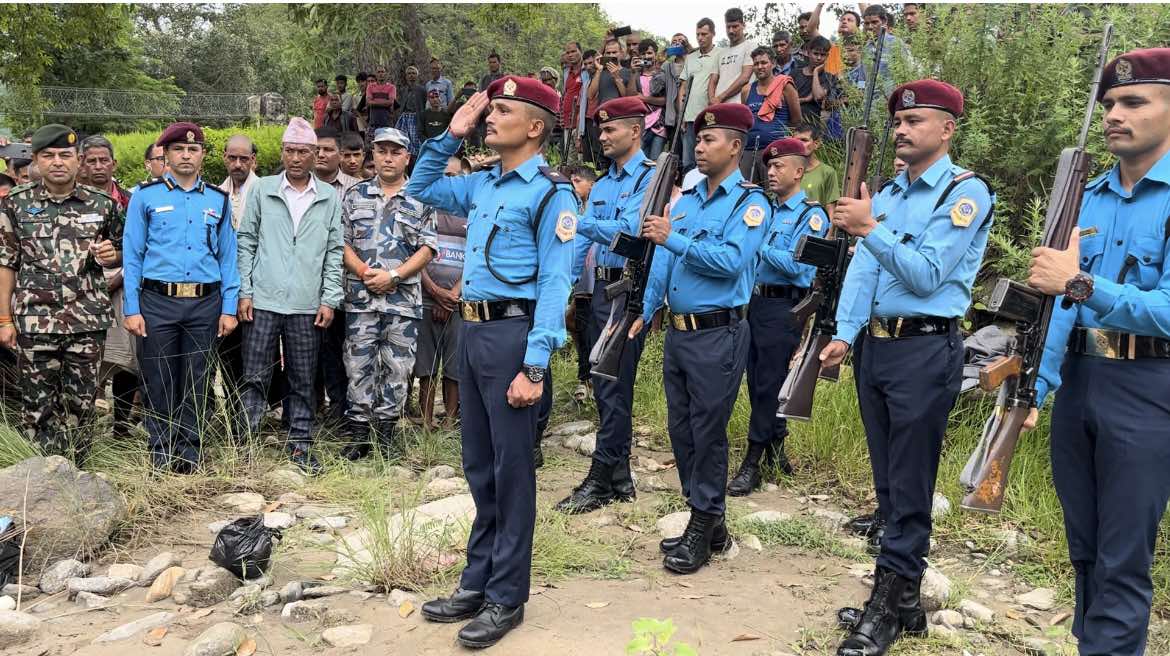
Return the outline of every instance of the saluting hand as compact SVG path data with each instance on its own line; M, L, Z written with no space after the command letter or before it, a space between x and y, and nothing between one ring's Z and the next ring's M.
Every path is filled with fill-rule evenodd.
M838 199L832 218L832 223L839 228L854 236L864 237L878 225L872 215L872 204L867 186L863 181L860 191L861 198L856 199L843 196Z
M820 352L821 369L830 369L841 364L849 350L849 344L841 340L832 340Z
M669 217L651 215L646 217L642 225L641 236L646 238L658 245L663 245L671 233L671 221Z
M1060 250L1044 247L1038 247L1032 251L1032 262L1028 284L1034 288L1048 295L1057 296L1063 295L1068 281L1080 272L1079 259L1079 230L1072 230L1067 250Z
M482 113L491 103L485 90L472 95L453 115L447 129L452 137L463 138L470 134L474 131Z

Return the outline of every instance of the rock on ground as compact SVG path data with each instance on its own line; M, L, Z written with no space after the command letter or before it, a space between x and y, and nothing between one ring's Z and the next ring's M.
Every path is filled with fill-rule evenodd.
M927 613L941 609L949 600L951 592L951 581L944 574L932 567L928 567L924 575L921 585L922 606Z
M822 526L828 530L834 531L839 529L851 520L848 516L840 512L822 508L815 508L811 513L815 520Z
M991 609L970 599L963 599L959 605L959 611L965 616L977 622L986 623L991 623L995 617L995 612Z
M790 521L792 518L790 514L773 510L762 510L750 514L745 517L743 521L750 522L756 522L765 524L772 523L778 523Z
M937 521L950 513L952 508L952 504L948 498L940 493L935 492L932 501L932 509L931 513L932 519Z
M244 629L235 623L227 622L220 622L207 629L192 641L183 652L183 656L234 656L240 644L247 640L247 634Z
M83 591L105 596L116 594L136 586L136 581L132 579L107 576L99 576L87 578L72 578L67 581L67 590L71 596Z
M296 523L296 519L293 514L282 512L265 512L263 522L265 527L272 529L287 529L292 527Z
M420 605L417 595L400 589L393 589L388 596L388 600L389 604L396 608L409 601L412 605L416 606Z
M175 619L176 614L168 612L158 612L122 625L103 634L94 639L94 644L126 640L139 634L168 624Z
M143 568L142 572L138 578L139 585L144 586L149 586L164 572L173 567L177 567L182 565L182 560L172 552L167 551L159 554L149 560Z
M57 456L31 458L0 470L0 516L7 515L14 517L27 530L24 548L24 567L26 572L40 572L50 563L79 555L88 556L108 540L111 534L127 518L127 509L122 496L113 486L97 475L79 470L65 458Z
M558 438L573 435L592 432L596 429L591 421L582 420L565 423L552 428L546 431L546 437Z
M322 634L323 641L332 647L347 647L364 645L371 641L373 628L370 624L339 626L327 629Z
M346 510L340 506L330 505L308 504L304 504L297 507L293 514L299 519L311 519L344 514Z
M960 629L963 627L964 617L960 612L953 610L945 609L937 611L932 614L930 619L932 624L945 626L954 629Z
M26 613L13 610L0 610L0 644L6 648L27 642L34 638L38 632L41 625L41 620Z
M230 572L222 568L214 566L209 566L201 571L198 579L184 590L175 591L173 595L176 603L201 608L212 606L226 600L234 590L240 586L241 582Z
M453 496L454 495L467 493L469 489L467 481L461 478L440 478L431 480L427 483L424 489L424 497L430 499L434 499Z
M1041 611L1047 611L1052 609L1055 605L1055 591L1045 588L1038 588L1026 593L1015 596L1016 603L1026 607Z
M109 598L96 594L84 591L77 593L75 601L78 605L89 609L102 607L106 605L110 602Z
M349 591L349 589L341 586L329 585L321 585L303 588L302 598L307 599L314 599L326 597L344 593Z
M316 518L310 521L309 526L310 530L321 531L338 530L346 527L348 521L346 517L340 516L334 516L330 517L322 517Z
M374 557L368 545L379 540L395 541L400 539L404 530L409 530L415 542L438 549L446 546L438 543L442 537L460 525L469 526L475 517L475 504L470 494L459 494L428 503L407 511L389 514L385 526L378 529L379 538L372 536L368 529L357 530L338 542L336 549L338 553L336 573L340 575L351 574L353 569L371 563Z
M142 566L131 564L115 564L110 566L107 572L107 576L114 578L123 578L138 582L144 569Z
M14 583L7 583L0 590L0 594L6 595L15 598L19 597L23 599L30 599L38 596L42 593L40 589L32 585L26 585Z
M245 492L223 494L216 498L216 503L242 514L256 514L262 511L265 505L265 500L263 496L257 493Z
M427 480L444 479L455 478L460 474L450 465L441 464L427 469L422 475L422 479Z
M286 604L282 609L281 614L282 621L297 623L319 620L323 618L327 607L323 602L301 601L295 601Z
M681 512L672 513L661 518L656 522L656 526L660 534L663 538L674 538L682 535L685 530L690 518L690 511L679 511Z
M304 487L307 483L307 478L299 471L283 468L267 472L263 477L264 481L278 488L290 490L298 490Z
M65 559L54 564L42 573L39 584L41 591L47 594L55 594L66 589L66 584L69 579L85 577L89 572L89 567L82 562L72 559Z
M303 592L303 584L299 581L290 581L279 592L280 599L285 603L289 603L301 600Z
M4 595L6 596L0 596L0 611L7 611L16 609L16 600L12 597Z

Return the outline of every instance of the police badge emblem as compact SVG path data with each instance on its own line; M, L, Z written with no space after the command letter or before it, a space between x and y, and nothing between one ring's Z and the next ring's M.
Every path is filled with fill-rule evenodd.
M503 86L503 94L506 96L514 96L517 89L517 85L515 81L511 79L508 79Z
M556 235L562 242L566 242L574 238L576 231L576 216L573 212L566 210L559 215L557 220Z
M809 226L812 231L818 232L822 229L823 225L823 220L821 216L814 213L810 218L809 222Z
M903 107L913 107L916 103L916 99L914 91L910 89L905 89L902 95L902 103Z
M194 142L195 138L195 135L193 131L188 130L186 133L186 141L189 142Z
M1115 70L1116 77L1118 81L1125 82L1131 81L1133 77L1132 64L1126 59L1119 59L1116 65Z
M758 226L762 223L764 216L764 211L762 207L758 205L751 205L746 210L743 217L744 223L749 227L754 227Z
M707 126L711 126L715 125L716 121L716 116L711 112L707 112L704 119Z
M606 121L609 119L608 112L604 110L599 110L598 115L602 121Z
M953 225L957 227L968 227L977 215L978 207L974 200L964 197L959 199L951 211L951 217Z

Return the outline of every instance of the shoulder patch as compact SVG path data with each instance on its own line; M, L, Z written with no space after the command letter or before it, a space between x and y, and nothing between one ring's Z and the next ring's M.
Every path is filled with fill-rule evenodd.
M543 175L554 183L563 184L571 184L570 179L555 169L549 166L539 166L539 170Z
M91 193L105 198L112 201L113 197L106 191L90 185L80 184L78 186L88 193Z
M961 197L952 208L950 213L953 226L965 228L971 225L978 212L978 205L974 200L968 197Z
M29 182L24 184L15 186L10 190L9 195L10 196L25 192L33 189L37 186L38 182Z
M576 231L577 215L571 211L567 210L561 212L557 219L556 234L560 241L567 242L571 240L575 237Z
M745 180L738 183L738 186L745 189L763 189L759 185L749 182Z
M642 161L642 165L648 167L652 168L656 166L656 161L647 158Z
M215 191L221 194L226 197L230 196L229 192L225 190L217 185L209 183L205 183L205 188L211 190Z
M139 186L139 191L154 186L164 184L164 179L160 177L146 182L141 183Z
M815 232L819 232L824 226L824 221L821 215L816 213L812 213L810 217L809 222L809 228Z
M765 214L763 206L756 204L751 204L745 210L743 216L744 223L749 227L755 227L760 225L763 221Z

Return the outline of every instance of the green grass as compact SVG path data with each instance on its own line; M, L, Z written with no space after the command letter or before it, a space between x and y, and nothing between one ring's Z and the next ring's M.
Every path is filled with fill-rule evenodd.
M747 521L733 522L733 533L740 535L747 533L753 534L760 538L761 543L768 547L780 546L796 548L804 552L826 555L861 562L869 560L868 556L861 550L847 546L836 537L813 522L800 518L793 518L784 521L768 522Z

